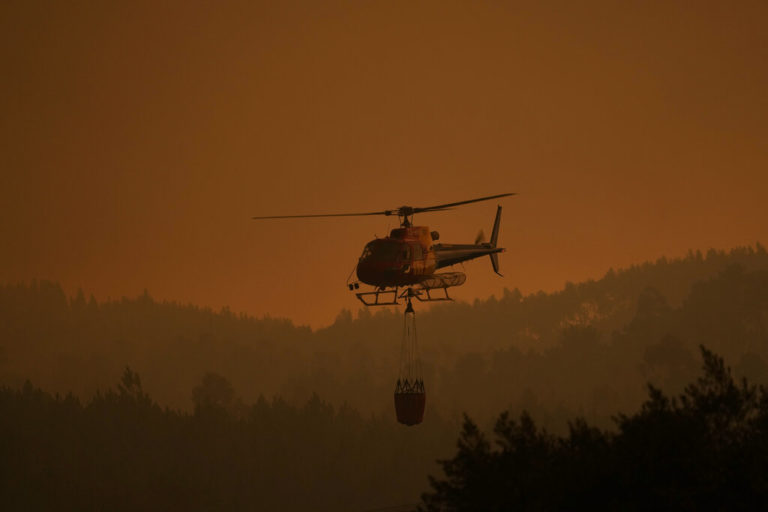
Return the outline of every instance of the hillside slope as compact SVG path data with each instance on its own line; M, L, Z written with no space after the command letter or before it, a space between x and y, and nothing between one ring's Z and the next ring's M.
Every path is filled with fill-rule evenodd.
M649 377L673 388L695 372L695 346L703 342L751 375L759 374L766 362L766 302L768 253L759 245L728 251L691 252L686 258L657 261L607 273L602 279L564 286L561 291L523 296L516 290L472 304L460 302L441 305L419 314L419 329L428 395L428 409L456 417L465 410L482 420L505 408L528 408L554 425L571 412L582 412L592 419L606 419L613 410L633 408L643 398L643 384ZM259 318L153 300L147 293L139 297L98 303L80 293L69 299L56 283L40 282L0 286L0 383L17 386L28 379L45 389L87 397L111 384L127 365L139 373L149 393L161 404L189 410L192 406L192 389L210 372L226 377L242 401L249 403L261 396L280 395L291 403L301 404L315 392L333 404L348 403L365 413L390 413L402 321L399 313L390 311L362 312L356 317L344 310L332 326L314 332L283 319Z

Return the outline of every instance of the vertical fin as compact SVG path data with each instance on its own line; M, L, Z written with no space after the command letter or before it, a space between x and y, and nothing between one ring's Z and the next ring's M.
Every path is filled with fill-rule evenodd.
M490 246L495 249L497 245L501 216L502 208L500 205L497 207L497 211L490 240ZM503 277L499 270L498 253L492 253L488 256L490 256L491 261L494 272Z
M503 277L503 276L499 271L498 253L493 253L489 255L491 260L492 265L494 272Z
M491 247L495 248L497 245L498 236L500 224L502 207L498 206L493 228L490 240Z

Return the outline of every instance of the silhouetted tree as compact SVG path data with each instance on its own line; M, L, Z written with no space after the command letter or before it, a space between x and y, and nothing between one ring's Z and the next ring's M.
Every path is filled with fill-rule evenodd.
M225 377L212 372L205 374L200 384L193 389L192 395L196 410L215 408L225 410L229 410L233 404L235 393L231 384Z
M430 478L432 492L423 494L422 511L595 509L602 510L757 510L768 506L768 391L743 382L736 383L722 359L701 346L704 373L677 398L669 398L661 390L649 385L647 398L640 411L632 415L619 415L616 420L618 431L601 431L580 420L573 421L568 436L556 437L537 427L525 412L514 422L506 412L498 418L494 431L497 446L492 446L475 424L466 417L454 458L441 461L445 478Z

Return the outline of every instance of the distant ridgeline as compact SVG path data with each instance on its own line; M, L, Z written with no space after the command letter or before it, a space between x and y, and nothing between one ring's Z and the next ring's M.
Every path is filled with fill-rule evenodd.
M430 384L430 402L425 423L431 414L457 418L464 410L483 424L505 409L528 410L539 423L558 432L573 415L580 414L599 425L610 425L609 416L620 410L634 410L645 396L645 382L650 381L670 392L677 392L698 373L697 345L703 344L733 365L735 374L762 383L768 375L768 253L759 245L729 251L690 252L685 258L658 261L609 272L601 279L577 284L567 283L562 291L524 296L514 289L501 297L435 307L419 315L420 345L424 363L424 381ZM0 383L17 388L27 380L49 392L72 392L85 399L106 388L129 366L140 375L146 391L160 404L191 411L194 391L208 374L222 379L241 403L253 403L261 396L281 396L290 404L302 404L315 393L334 404L347 403L364 413L393 415L391 395L398 362L401 313L389 311L351 313L344 310L331 327L314 331L281 319L251 317L155 300L148 295L100 303L80 293L69 299L58 284L42 281L0 286Z

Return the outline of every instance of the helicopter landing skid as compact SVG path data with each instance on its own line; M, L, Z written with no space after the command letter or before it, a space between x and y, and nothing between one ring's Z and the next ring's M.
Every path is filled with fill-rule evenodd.
M423 288L414 290L413 296L421 302L429 302L450 301L455 300L448 295L448 287L440 287L438 288ZM438 289L442 290L445 296L439 297L433 297L430 292Z
M414 297L421 302L454 301L449 295L447 286L435 287L425 287L418 285L413 287L406 287L401 289L397 288L383 290L379 289L368 292L360 292L355 294L358 299L366 306L376 306L399 305L399 299ZM434 296L430 293L438 289L443 291L444 296Z
M386 290L378 289L368 292L359 292L355 294L356 296L365 306L371 306L398 305L398 288ZM384 300L380 300L383 296ZM366 299L374 299L371 301Z

